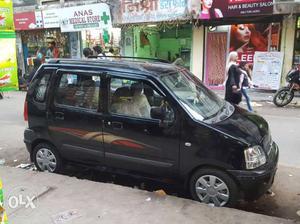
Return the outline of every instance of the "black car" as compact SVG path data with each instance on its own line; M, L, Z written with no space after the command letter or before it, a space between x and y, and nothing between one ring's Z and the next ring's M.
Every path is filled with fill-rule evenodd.
M158 178L170 178L178 181L189 190L193 199L217 206L232 206L240 199L253 200L265 193L272 185L277 168L278 158L278 147L272 140L267 122L257 114L248 112L221 99L208 89L193 75L186 70L168 63L153 61L130 59L69 60L57 59L42 65L35 75L30 85L25 102L24 115L29 124L24 134L24 140L32 160L39 171L60 172L65 162L70 162L97 167L106 167L146 176L154 176Z

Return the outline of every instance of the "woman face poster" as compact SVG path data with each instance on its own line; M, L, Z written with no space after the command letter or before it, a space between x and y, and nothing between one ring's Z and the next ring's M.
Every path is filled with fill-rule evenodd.
M271 27L270 24L234 24L236 25L231 25L230 30L230 51L237 51L239 55L239 59L242 61L252 62L255 51L268 51L268 39Z
M207 20L214 19L223 18L223 15L222 10L216 7L216 0L190 0L188 3L189 12L194 16L192 17L196 19Z

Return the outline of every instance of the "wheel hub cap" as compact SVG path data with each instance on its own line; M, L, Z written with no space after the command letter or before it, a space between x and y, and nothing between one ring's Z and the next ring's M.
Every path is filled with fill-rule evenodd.
M36 158L37 164L42 171L45 171L54 172L54 171L56 168L57 163L55 155L51 152L51 150L44 148L40 148L42 149L39 149L36 155Z
M207 204L212 204L215 206L219 207L224 206L228 203L229 199L229 190L225 182L223 181L219 178L215 176L211 175L206 175L201 177L197 180L195 185L196 193L200 201Z

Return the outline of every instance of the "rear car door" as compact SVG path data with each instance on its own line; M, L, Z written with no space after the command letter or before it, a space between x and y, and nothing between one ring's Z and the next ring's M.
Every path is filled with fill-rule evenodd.
M175 119L176 110L170 107L170 116L166 125L162 125L160 120L151 118L150 112L151 108L158 108L162 103L165 97L155 84L146 80L134 79L126 77L121 77L116 75L110 77L108 83L109 96L108 105L108 113L104 120L104 130L103 134L105 149L105 162L107 166L151 174L166 176L172 176L178 172L180 139L179 136L179 122Z
M101 75L99 72L87 71L78 71L58 70L57 77L48 113L48 125L50 137L58 147L61 154L65 159L86 163L98 165L104 162L104 154L102 136L102 116L101 107L102 103L101 84Z

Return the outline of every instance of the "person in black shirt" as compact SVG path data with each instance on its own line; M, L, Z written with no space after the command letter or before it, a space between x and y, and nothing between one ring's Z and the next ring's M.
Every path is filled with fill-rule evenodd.
M242 94L239 88L240 79L241 71L238 66L237 59L238 61L238 56L237 52L230 52L229 56L228 57L226 68L226 74L227 76L225 84L225 100L229 102L237 105L241 102L242 98Z

